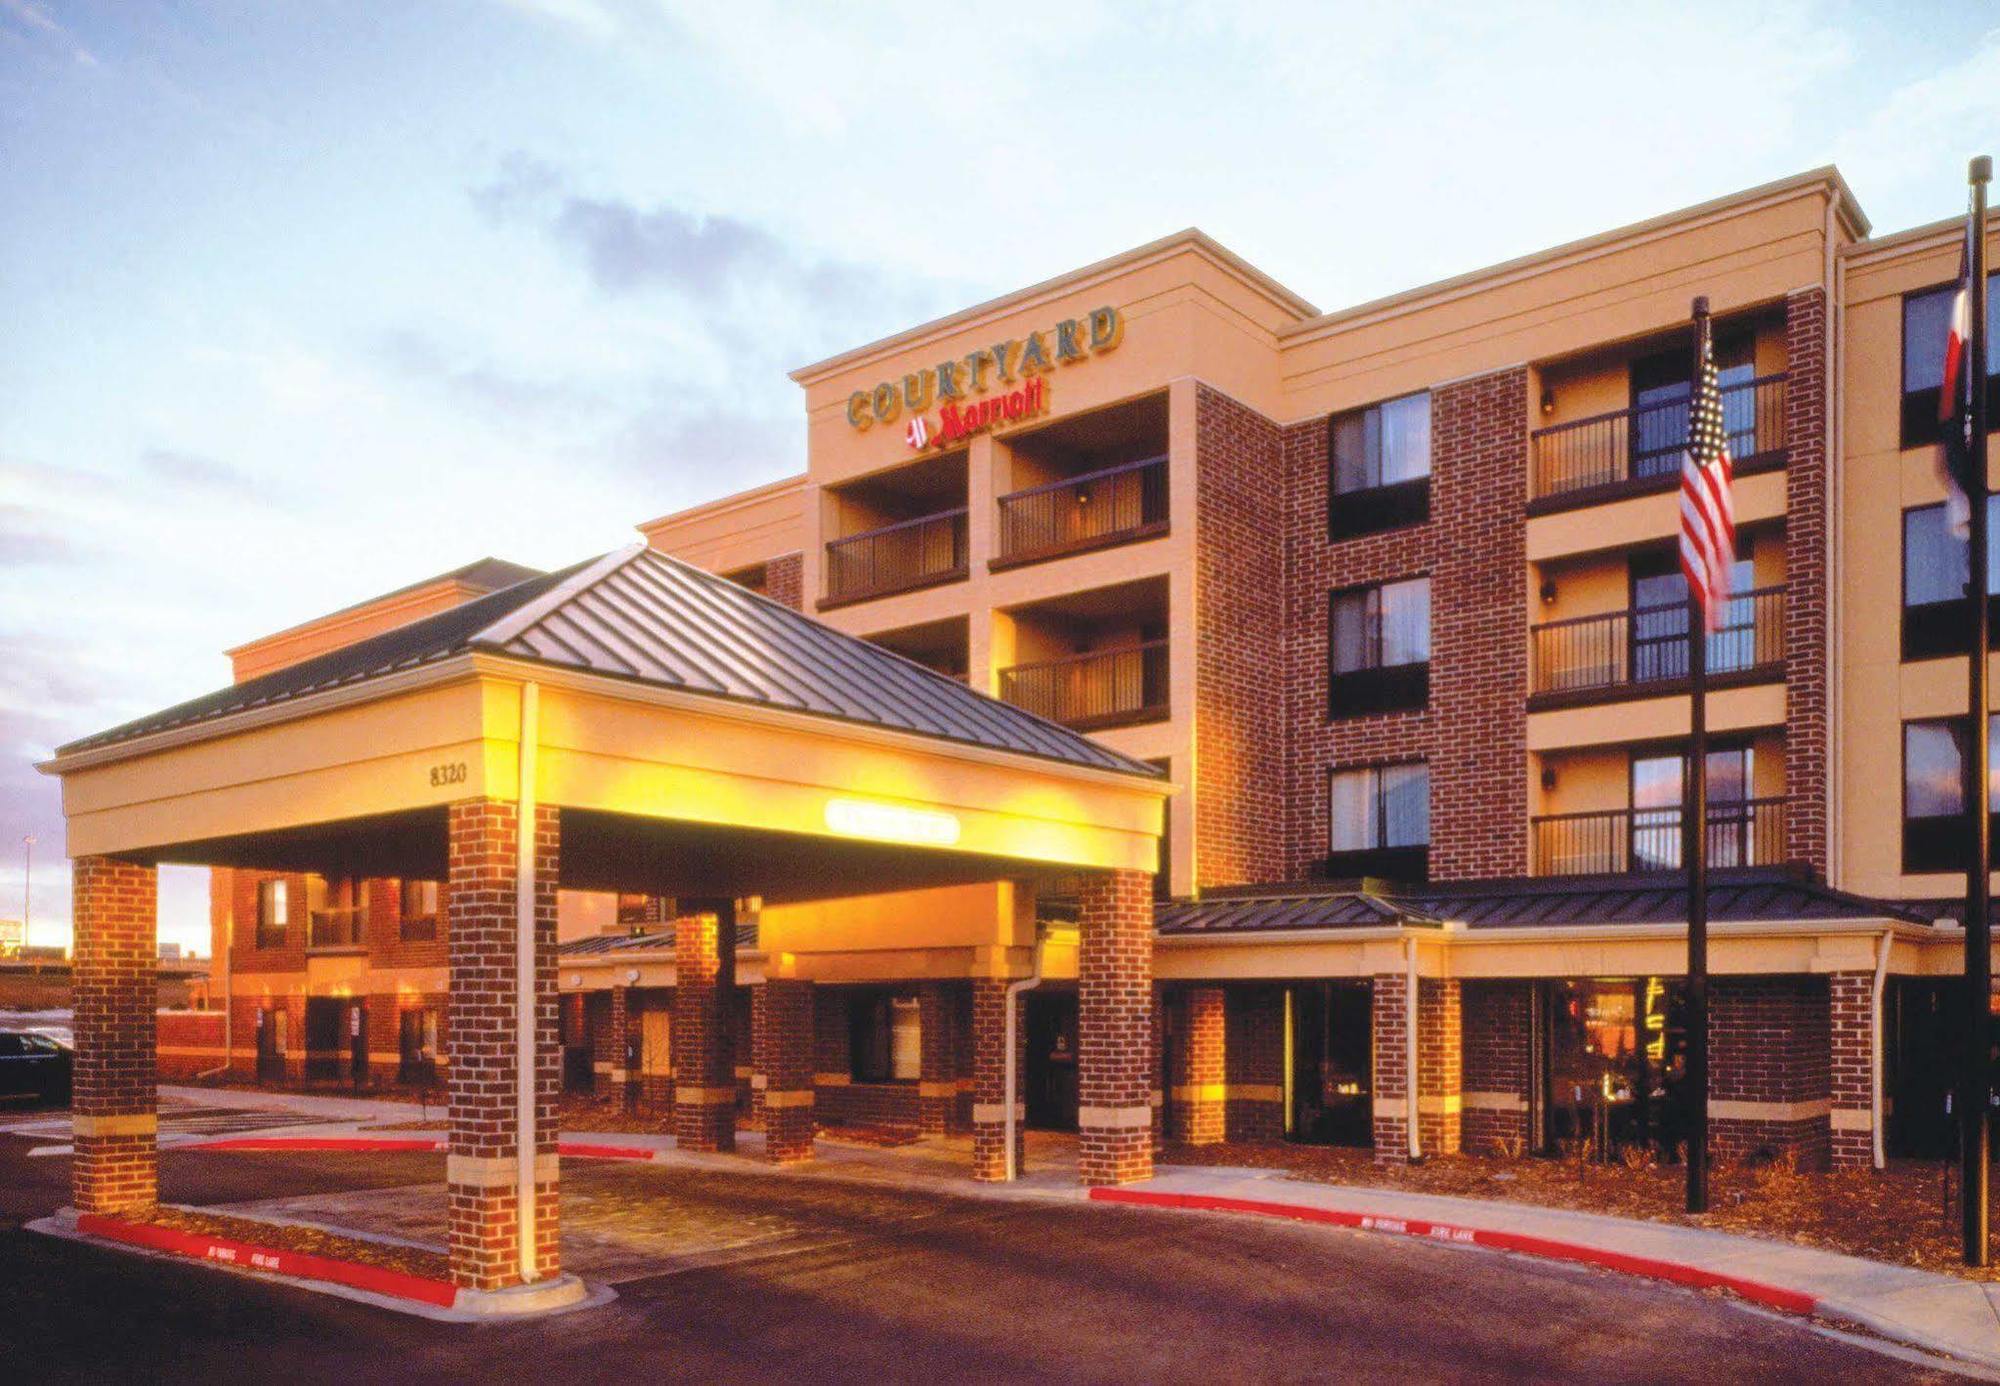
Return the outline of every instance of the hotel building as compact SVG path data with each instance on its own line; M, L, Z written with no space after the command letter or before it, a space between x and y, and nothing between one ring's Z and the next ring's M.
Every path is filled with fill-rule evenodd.
M639 525L647 545L1159 771L1170 785L1153 881L1151 1098L1156 1134L1184 1142L1285 1139L1370 1145L1383 1160L1462 1150L1651 1149L1671 1159L1682 1127L1681 775L1689 721L1685 592L1674 555L1696 294L1713 305L1741 538L1729 621L1708 643L1713 1133L1717 1153L1850 1165L1942 1151L1962 867L1958 744L1965 721L1964 556L1945 533L1933 459L1943 313L1961 242L1956 219L1880 238L1830 167L1358 306L1322 311L1193 229L797 370L809 437L799 474ZM1078 1023L1079 926L1091 889L1057 871L860 894L834 880L817 900L564 891L558 975L565 1083L665 1106L690 1089L675 1018L690 929L734 929L733 1078L742 1114L803 1089L818 1120L944 1132L987 1123L1004 1007L1017 1005L1021 1108L1029 1125L1076 1128L1090 1033ZM161 1064L174 1073L228 1063L270 1078L427 1082L452 1061L441 884L352 873L215 872L212 1013L161 1018ZM232 651L239 679L257 679L541 577L491 560ZM774 1078L770 982L809 979L810 1072Z

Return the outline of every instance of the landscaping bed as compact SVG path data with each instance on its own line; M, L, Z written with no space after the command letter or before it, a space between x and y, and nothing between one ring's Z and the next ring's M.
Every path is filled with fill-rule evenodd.
M1720 1165L1711 1172L1711 1212L1698 1216L1685 1213L1685 1169L1679 1165L1586 1163L1571 1159L1466 1155L1432 1156L1419 1166L1377 1164L1368 1149L1243 1143L1166 1147L1162 1164L1280 1169L1296 1179L1471 1198L1503 1200L1759 1236L1982 1281L2000 1280L2000 1269L1969 1269L1960 1260L1956 1191L1947 1209L1944 1170L1937 1162L1892 1161L1887 1169L1801 1173L1782 1163Z

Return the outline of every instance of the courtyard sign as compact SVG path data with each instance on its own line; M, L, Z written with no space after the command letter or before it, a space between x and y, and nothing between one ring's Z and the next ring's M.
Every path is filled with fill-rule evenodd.
M1033 417L1048 410L1048 387L1044 376L1058 365L1072 365L1119 346L1125 328L1118 308L1106 306L1091 311L1081 319L1064 319L1048 331L1029 332L1024 338L1009 339L877 385L874 389L853 391L846 405L847 422L858 431L892 423L907 411L910 416L904 439L915 450L955 443L1001 423ZM935 423L925 414L935 402L939 411Z

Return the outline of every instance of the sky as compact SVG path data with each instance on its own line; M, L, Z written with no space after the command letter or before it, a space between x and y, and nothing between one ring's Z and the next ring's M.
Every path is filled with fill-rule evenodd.
M632 541L634 523L801 470L804 408L786 370L1195 224L1324 309L1362 301L1836 161L1880 233L1960 213L1966 155L2000 149L2000 8L1790 3L1386 5L800 3L667 4L662 0L230 0L152 4L0 0L0 823L0 919L23 914L24 836L35 835L30 941L68 942L69 891L57 784L32 769L56 744L227 683L226 648L487 554L552 567ZM163 871L162 938L206 949L204 874Z

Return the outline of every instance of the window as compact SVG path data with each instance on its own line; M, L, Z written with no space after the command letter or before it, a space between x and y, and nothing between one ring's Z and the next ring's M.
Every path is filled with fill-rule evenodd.
M1962 717L1908 722L1903 727L1903 871L1910 873L1965 870L1971 845L1963 812L1963 757L1967 723ZM1988 774L1988 812L2000 810L2000 779L1992 751L2000 751L2000 739L1990 748ZM1989 736L2000 727L2000 717L1989 721Z
M1903 299L1903 347L1901 417L1901 444L1905 449L1937 443L1939 435L1939 395L1942 387L1943 353L1951 304L1958 285L1954 282L1908 295ZM1988 341L2000 333L2000 299L1993 291L1997 274L1988 275ZM2000 406L2000 360L1988 360L1988 415Z
M1430 394L1422 392L1330 418L1329 423L1329 536L1336 539L1422 522L1428 518L1428 481L1431 469Z
M921 1076L921 1016L917 997L872 990L856 993L849 1001L851 1076L857 1082L917 1081Z
M403 941L434 941L438 935L438 921L440 910L440 884L434 880L404 880L401 884L400 936Z
M1631 475L1636 478L1678 474L1687 444L1693 349L1691 343L1633 361L1630 370L1631 419L1629 433ZM1746 388L1755 378L1754 339L1748 332L1717 333L1715 353L1731 456L1740 461L1756 452L1756 390Z
M1970 631L1965 596L1968 546L1949 532L1943 503L1906 510L1903 517L1903 567L1902 658L1907 661L1964 653L1969 649ZM1989 599L2000 595L2000 544L1989 549L1986 589ZM2000 494L1988 501L1989 523L2000 523Z
M288 924L288 882L281 877L259 882L257 889L256 945L260 949L285 947Z
M400 1082L427 1085L435 1082L438 1053L438 1011L434 1008L414 1008L402 1011L399 1020L399 1078Z
M1430 590L1428 577L1334 592L1329 607L1330 717L1422 708L1427 704L1430 621Z
M1329 777L1329 836L1326 874L1333 876L1384 875L1408 880L1426 877L1430 819L1428 771L1424 761L1398 764L1333 771Z
M1633 556L1629 561L1630 601L1632 610L1630 659L1633 682L1688 677L1688 588L1677 550L1656 550ZM1711 674L1753 668L1759 661L1754 599L1746 595L1755 589L1754 563L1741 539L1731 567L1731 597L1723 627L1707 638L1706 663Z
M1629 864L1634 871L1679 869L1682 864L1685 752L1634 755L1631 762ZM1758 864L1776 844L1760 844L1756 830L1762 821L1751 804L1754 781L1754 751L1747 745L1709 749L1707 757L1708 866L1722 868Z

